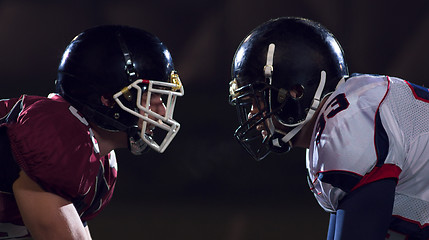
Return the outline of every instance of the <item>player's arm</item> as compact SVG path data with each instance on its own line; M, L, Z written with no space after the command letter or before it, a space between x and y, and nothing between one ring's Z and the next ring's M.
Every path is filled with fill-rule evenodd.
M330 224L328 234L328 240L341 240L345 239L350 240L359 240L363 239L368 240L376 240L385 239L386 234L391 220L396 183L396 179L392 178L388 178L368 184L357 189L346 195L340 202L336 214L331 215Z
M91 239L88 228L86 230L75 208L72 203L57 195L44 191L38 184L28 177L22 170L18 179L14 182L13 187L14 194L22 217L26 226L34 239L61 239L65 240L74 239Z

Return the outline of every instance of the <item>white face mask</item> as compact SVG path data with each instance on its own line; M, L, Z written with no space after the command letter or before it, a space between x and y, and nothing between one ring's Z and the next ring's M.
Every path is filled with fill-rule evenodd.
M139 118L140 137L142 141L156 151L161 153L164 152L179 130L180 124L172 118L173 116L176 98L184 95L184 89L179 77L176 72L172 72L170 82L165 82L153 80L138 79L117 93L113 95L114 99L123 110ZM125 97L131 89L137 90L136 105L137 109L136 110L126 107L121 101L121 96ZM151 100L154 95L159 96L163 98L162 106L166 110L161 112L156 112L151 109ZM151 136L152 130L161 136ZM135 139L134 139L134 141L140 141Z

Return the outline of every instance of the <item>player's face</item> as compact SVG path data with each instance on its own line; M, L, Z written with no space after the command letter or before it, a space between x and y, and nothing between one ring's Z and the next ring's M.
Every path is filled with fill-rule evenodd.
M164 116L166 112L166 108L160 94L156 94L152 93L151 96L149 104L149 109L154 112L162 116ZM146 132L146 134L151 135L153 135L153 131L155 127L149 123ZM147 93L143 93L141 105L146 107L147 101ZM143 119L139 119L138 125L141 130L143 123ZM149 116L150 119L156 120L156 118L150 115ZM145 113L144 112L140 110L140 114L145 115Z
M268 110L265 106L265 102L261 96L256 95L252 100L252 104L248 115L248 119L250 119L255 116L259 113L261 113L257 119L267 116L267 112ZM282 125L276 117L275 115L270 115L272 116L268 119L271 119L273 125L274 125L275 129L285 132L289 131L290 129ZM267 128L268 124L266 119L265 122L262 122L256 126L256 128L261 134L263 138L269 137L268 136L268 130Z
M263 101L261 96L257 95L256 96L252 98L252 103L249 114L247 115L248 119L250 119L261 113L261 114L258 118L258 119L266 115L264 101ZM264 123L262 121L260 124L256 126L256 129L260 132L261 132L262 137L264 138L268 136L268 133Z

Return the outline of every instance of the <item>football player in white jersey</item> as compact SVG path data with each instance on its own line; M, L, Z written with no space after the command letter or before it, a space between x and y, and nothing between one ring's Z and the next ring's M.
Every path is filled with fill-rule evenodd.
M341 46L333 35L320 24L307 19L290 17L271 20L255 28L239 45L233 60L230 88L230 103L236 106L241 124L234 135L255 160L262 160L271 152L286 153L293 147L307 148L307 164L309 185L321 207L332 214L326 239L409 239L429 239L429 90L396 77L356 74L350 77Z

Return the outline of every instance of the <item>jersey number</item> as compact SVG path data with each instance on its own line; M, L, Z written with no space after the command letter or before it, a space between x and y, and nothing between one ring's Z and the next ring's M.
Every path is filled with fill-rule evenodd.
M348 108L350 104L349 103L344 93L342 93L333 98L326 106L325 112L321 114L316 126L316 135L315 139L317 144L321 143L320 142L321 136L325 128L327 119L332 118L340 112ZM325 113L327 113L326 117L325 118Z

